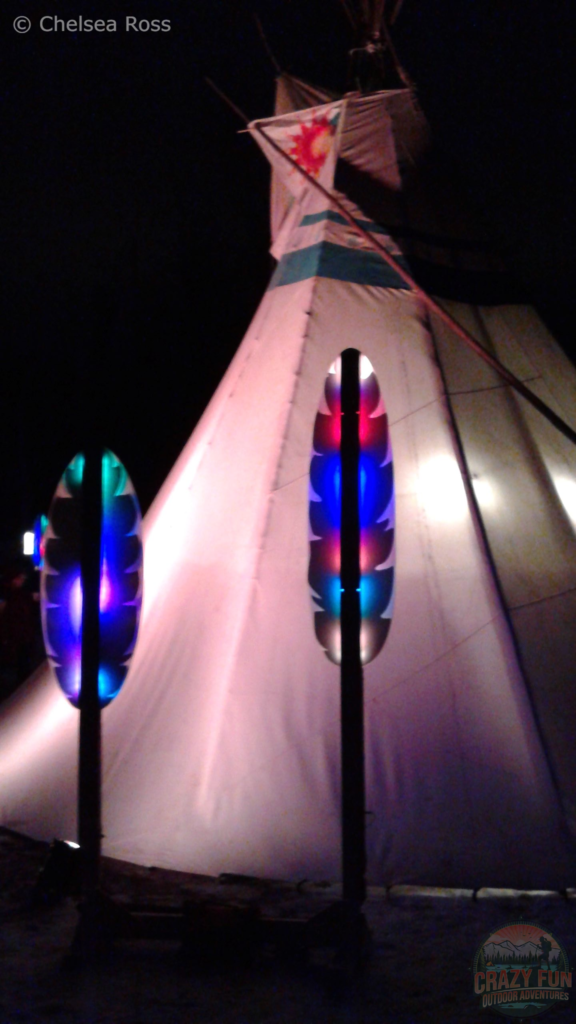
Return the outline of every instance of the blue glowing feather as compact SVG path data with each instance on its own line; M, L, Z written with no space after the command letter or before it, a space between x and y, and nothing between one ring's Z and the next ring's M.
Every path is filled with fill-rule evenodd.
M99 695L101 707L106 706L118 693L125 679L137 636L142 598L142 561L141 516L135 492L124 467L111 452L105 450L102 460L102 519L101 534ZM62 690L74 706L78 706L81 682L82 587L81 578L82 483L84 458L80 453L68 466L58 486L51 505L45 540L45 552L41 586L42 625L46 650Z
M394 497L392 460L387 417L382 404L377 379L367 357L361 357L359 434L360 448L359 472L361 657L363 664L371 661L381 650L389 631L392 611L394 583ZM339 664L341 656L340 603L341 584L340 579L340 491L341 479L340 446L341 433L340 360L336 361L326 379L323 404L316 417L313 439L313 454L310 467L310 495L309 510L311 537L310 542L309 579L314 605L314 620L316 636L331 661Z

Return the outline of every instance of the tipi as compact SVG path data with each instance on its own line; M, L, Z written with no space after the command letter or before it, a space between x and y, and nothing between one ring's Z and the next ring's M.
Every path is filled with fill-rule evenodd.
M276 270L254 320L217 392L145 519L144 604L140 636L129 677L118 699L103 713L104 853L134 862L211 873L229 870L282 878L338 878L340 869L339 780L339 675L316 639L308 577L309 474L314 423L329 368L344 348L356 347L373 366L389 416L396 489L396 599L387 645L365 670L368 879L382 883L559 887L573 883L572 834L576 824L576 704L573 661L576 633L576 454L571 444L438 322L387 264L350 227L336 208L263 142L273 164L272 217ZM427 157L427 128L411 89L402 87L335 99L288 76L279 78L277 115L259 125L329 190L492 352L560 414L570 415L576 399L576 374L534 313L518 303L510 282L485 241L445 201ZM75 835L77 717L44 667L4 706L0 720L0 808L2 824L38 838Z

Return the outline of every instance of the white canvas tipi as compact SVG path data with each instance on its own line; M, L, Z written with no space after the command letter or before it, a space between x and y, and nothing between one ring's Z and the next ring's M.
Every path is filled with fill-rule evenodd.
M225 870L285 878L338 878L340 871L339 673L316 641L308 579L308 491L313 428L328 369L344 348L357 347L374 366L389 417L395 470L397 583L393 623L385 648L365 669L368 876L373 882L548 887L573 884L572 838L576 799L574 653L576 597L576 455L570 443L432 317L387 264L353 231L333 205L270 150L274 167L273 228L277 267L261 306L219 389L145 519L144 604L141 630L128 681L103 716L104 853L136 862L209 873ZM408 88L333 100L287 77L280 80L278 116L261 123L267 133L313 173L489 349L561 415L569 416L576 398L576 374L532 311L516 302L509 281L482 238L444 205L426 156L427 128ZM75 836L77 715L46 667L13 696L0 717L0 812L3 825L46 839Z

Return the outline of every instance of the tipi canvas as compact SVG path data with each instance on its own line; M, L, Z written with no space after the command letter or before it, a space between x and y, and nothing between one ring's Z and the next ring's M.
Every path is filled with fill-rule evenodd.
M278 265L252 324L210 405L144 520L144 602L140 636L127 683L103 716L104 853L131 861L213 874L228 871L288 878L338 879L340 872L339 674L316 639L308 573L309 472L314 424L328 370L344 349L354 346L371 361L388 414L395 471L397 572L393 621L385 647L365 669L368 878L377 883L559 887L573 882L571 853L576 797L574 650L576 587L576 458L572 445L435 319L392 269L354 232L336 208L263 141L273 166L273 251ZM442 194L427 156L427 127L409 88L334 99L286 76L279 81L278 115L260 123L266 133L348 208L476 338L566 419L576 400L576 374L534 313L522 304L485 240L455 213L453 197ZM40 838L75 836L78 713L67 704L48 668L42 668L11 700L0 717L0 807L2 824Z

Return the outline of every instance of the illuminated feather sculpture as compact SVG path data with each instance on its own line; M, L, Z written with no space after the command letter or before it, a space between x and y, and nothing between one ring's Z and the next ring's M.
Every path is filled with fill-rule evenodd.
M394 507L393 470L387 418L375 373L368 359L360 356L360 409L359 426L360 458L359 463L361 660L364 665L374 659L381 649L389 632L393 603ZM341 361L340 357L330 369L325 382L324 400L315 419L310 477L311 487L309 509L311 533L310 545L309 582L316 608L314 617L316 636L331 661L339 665L341 658L340 605L341 585L340 575L341 461L340 453L341 431Z
M102 523L101 532L99 696L101 707L106 706L119 692L128 671L128 664L136 642L142 598L142 562L141 515L134 489L124 467L111 452L105 450L102 460ZM57 488L50 508L49 523L45 537L45 556L41 587L42 624L46 650L63 692L74 706L79 704L81 676L82 590L81 576L82 482L85 456L79 454L69 464Z

